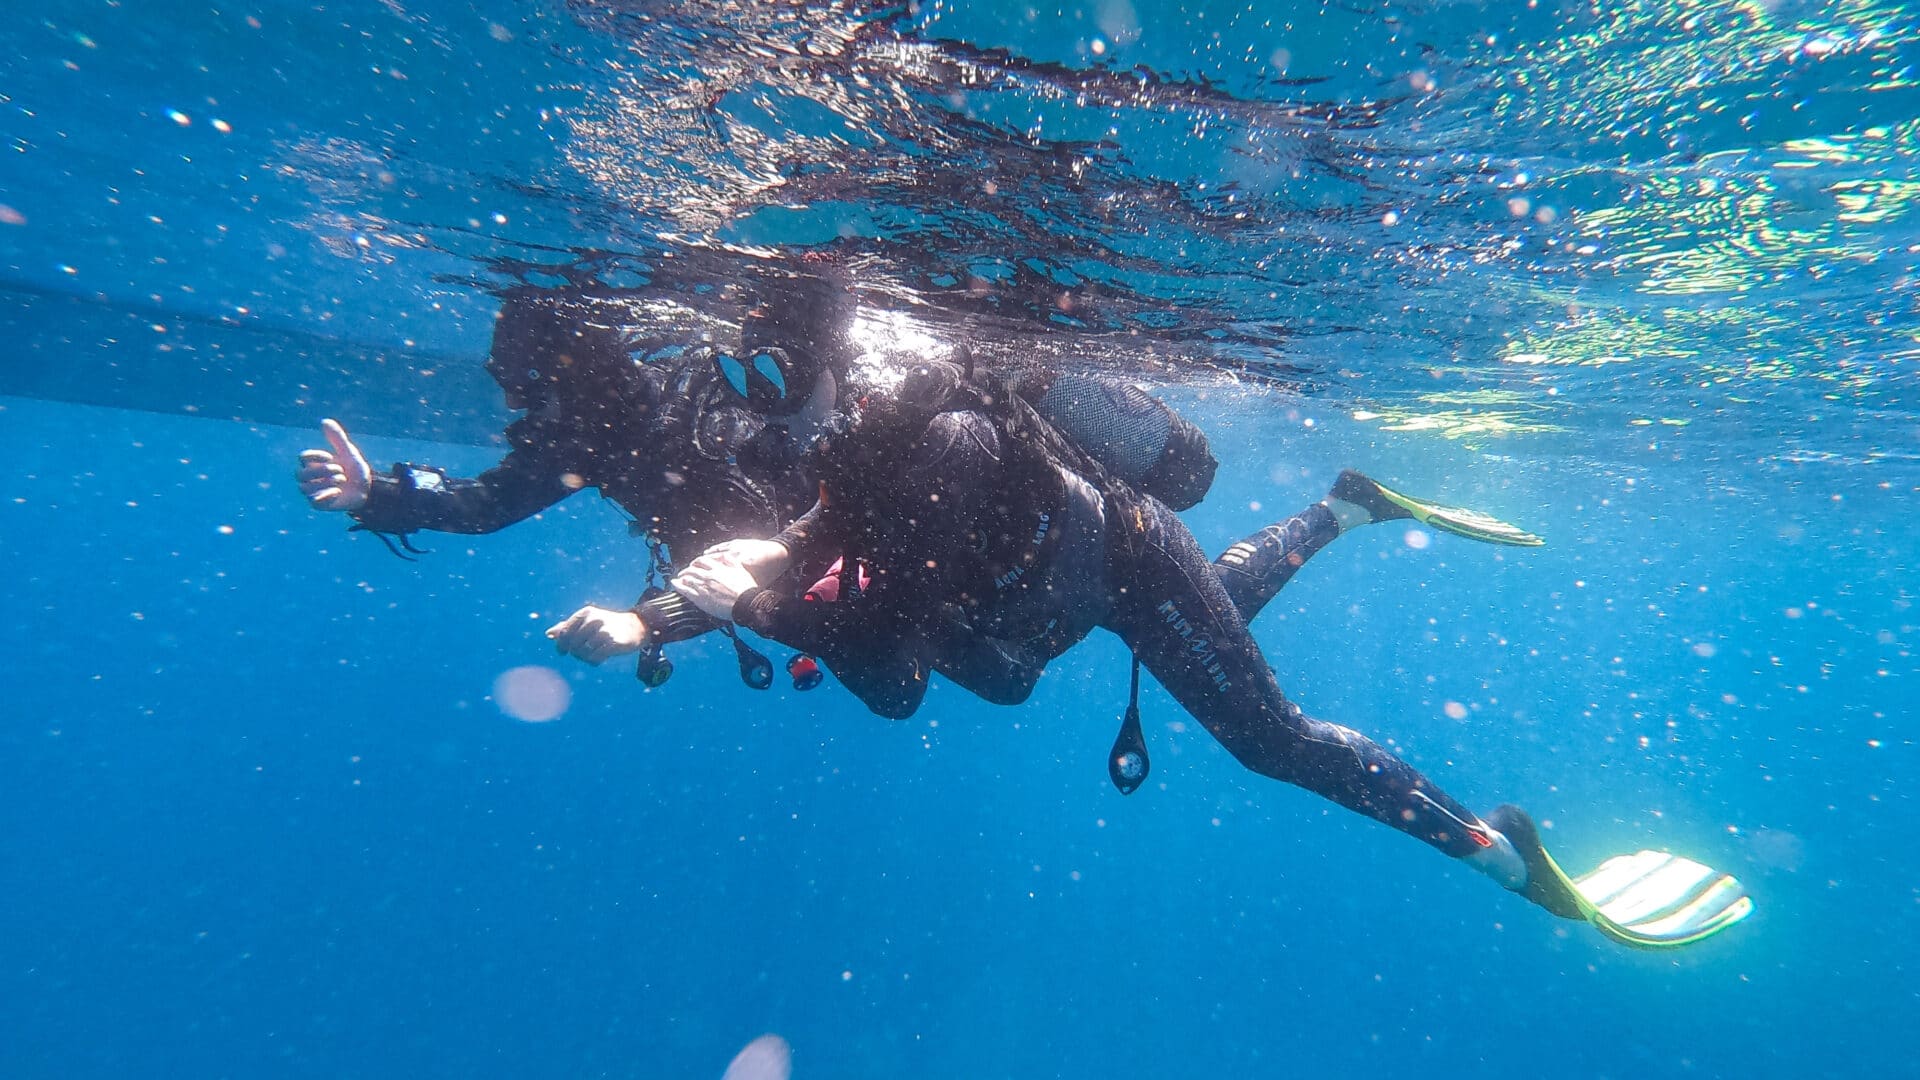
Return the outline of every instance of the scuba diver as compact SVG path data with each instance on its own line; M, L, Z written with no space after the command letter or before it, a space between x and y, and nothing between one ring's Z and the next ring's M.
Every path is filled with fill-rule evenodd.
M621 328L620 302L583 293L525 289L507 293L495 326L487 367L513 409L526 411L505 430L509 451L499 464L472 479L454 477L431 465L397 463L389 473L375 473L339 422L322 422L330 448L303 451L295 478L314 509L348 512L358 530L377 534L397 553L418 552L407 535L418 530L479 534L499 531L591 486L625 512L632 533L649 541L652 578L671 573L671 552L695 553L729 536L771 536L814 500L815 482L797 459L745 468L738 461L739 450L768 426L765 417L741 404L703 352L687 349L642 364ZM631 651L644 651L641 679L654 686L672 671L649 645L649 627L673 626L684 637L723 627L656 583L631 609L588 607L547 631L562 650L594 663ZM807 319L782 319L782 338L806 340ZM809 311L814 298L803 291L792 296L793 311Z
M1648 947L1677 946L1707 937L1744 917L1753 906L1736 880L1662 851L1619 857L1576 880L1559 870L1524 811L1503 805L1482 819L1392 752L1356 731L1308 716L1285 696L1245 624L1262 599L1258 590L1237 601L1234 562L1283 547L1291 524L1213 565L1168 505L1086 452L1000 377L930 360L838 394L846 410L804 435L821 494L812 509L770 539L742 538L711 549L674 577L673 586L701 610L821 659L878 714L909 716L924 697L929 670L940 670L992 700L1019 700L1039 668L1101 626L1121 636L1140 664L1243 764L1257 773L1305 788L1454 856L1559 917L1587 920L1616 940ZM1299 554L1350 526L1388 516L1412 516L1484 539L1538 542L1511 526L1403 497L1355 474L1344 474L1327 501L1301 516ZM762 345L735 391L756 410L836 374L801 344ZM1146 764L1134 706L1109 759L1110 777L1123 793L1136 787ZM794 566L836 565L833 600L786 586Z
M701 553L722 539L771 536L813 503L816 483L797 447L833 415L853 364L854 294L831 277L784 280L743 318L739 353L687 347L638 362L625 299L577 291L518 289L505 294L486 366L512 408L526 413L507 428L508 455L477 478L456 478L433 466L404 462L377 474L339 422L322 422L329 448L303 451L295 478L314 509L345 512L397 553L418 552L408 534L423 530L483 535L508 527L589 486L614 502L650 545L649 586L630 609L587 604L546 631L558 651L594 664L637 652L637 676L651 688L673 673L664 646L715 630L731 634L743 678L759 689L772 684L772 663L661 581L673 575L672 553ZM1109 471L1178 510L1201 500L1217 467L1202 432L1163 403L1124 382L1037 370L1018 371L1010 381L1020 395ZM1231 546L1215 567L1246 619L1257 613L1310 557L1345 528L1412 514L1391 499L1422 508L1356 474L1346 474L1328 500ZM988 700L1008 705L1024 701L1050 657L1018 643L970 633L933 658L933 667ZM814 657L800 654L786 665L797 687L810 688L821 680ZM1441 511L1440 527L1486 539L1469 511ZM849 662L841 669L858 694L868 683ZM826 566L797 570L811 582ZM1539 542L1516 531L1506 542Z

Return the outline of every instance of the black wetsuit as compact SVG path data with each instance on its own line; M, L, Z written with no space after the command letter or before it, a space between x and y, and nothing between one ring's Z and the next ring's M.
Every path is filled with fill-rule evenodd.
M530 368L546 368L545 376L516 391L537 395L528 412L505 431L510 450L500 463L473 479L453 477L436 468L403 462L374 477L367 503L351 513L363 530L403 535L418 530L479 534L502 530L586 488L595 488L631 515L634 531L660 543L681 562L728 538L771 536L814 501L818 487L803 463L737 454L762 431L765 421L736 402L704 354L689 353L645 364L633 360L617 331L579 319L576 311L521 299L504 306L489 363L503 382ZM651 591L636 606L657 644L689 637L720 626L672 592ZM740 466L736 456L750 457L753 468Z
M1355 731L1308 717L1284 697L1245 625L1299 563L1281 554L1256 575L1238 544L1216 569L1171 509L1104 474L1012 394L977 386L948 365L926 364L889 396L875 400L845 431L818 442L816 456L824 493L821 502L777 537L801 560L837 555L870 566L870 585L837 603L813 603L778 589L751 589L738 598L732 614L740 624L793 647L816 653L878 713L905 716L919 706L930 667L965 685L1009 688L1003 699L1022 698L1038 668L1099 625L1117 633L1168 691L1242 762L1258 773L1297 784L1459 856L1480 850L1478 818L1388 751ZM1291 530L1303 555L1338 532L1325 508L1250 539L1254 554L1274 555Z

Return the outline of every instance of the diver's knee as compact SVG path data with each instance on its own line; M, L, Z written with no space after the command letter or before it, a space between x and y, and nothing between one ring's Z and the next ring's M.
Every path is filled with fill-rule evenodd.
M1258 727L1208 728L1219 742L1239 763L1256 774L1286 783L1301 784L1308 757L1306 744L1310 741L1301 730L1290 725L1271 724Z
M921 701L919 697L909 699L891 699L868 702L869 707L876 715L891 721L907 720L916 713Z
M1035 685L1034 679L1015 683L975 689L975 694L988 703L997 706L1022 706L1030 697Z

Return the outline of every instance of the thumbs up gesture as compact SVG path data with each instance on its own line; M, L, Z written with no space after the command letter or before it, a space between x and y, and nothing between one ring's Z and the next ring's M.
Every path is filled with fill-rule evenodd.
M322 421L322 430L330 446L329 450L309 449L302 452L296 478L303 493L314 509L331 511L352 511L366 504L372 481L371 470L365 457L338 422L329 418Z

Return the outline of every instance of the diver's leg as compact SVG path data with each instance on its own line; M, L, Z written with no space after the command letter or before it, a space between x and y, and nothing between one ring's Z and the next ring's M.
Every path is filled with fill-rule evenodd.
M1213 564L1214 571L1244 623L1250 623L1278 593L1305 562L1343 532L1341 523L1323 500L1230 546Z
M1212 565L1244 620L1250 623L1308 560L1344 532L1376 522L1416 519L1434 528L1485 542L1521 546L1538 546L1539 537L1476 511L1447 507L1403 495L1358 472L1347 469L1341 473L1325 499L1230 546Z
M945 628L945 632L935 635L929 656L934 669L957 685L991 704L1016 706L1024 703L1030 695L1049 658L1034 653L1020 644L991 637L963 625Z
M1103 625L1119 633L1163 686L1239 760L1255 772L1297 785L1414 836L1454 857L1475 857L1502 846L1512 858L1504 866L1490 867L1482 857L1474 861L1511 888L1524 881L1524 870L1509 844L1410 765L1356 731L1308 717L1282 695L1272 673L1191 534L1168 509L1149 498L1115 500L1108 517L1112 607Z
M896 649L877 649L860 655L834 650L823 653L820 658L839 681L876 715L895 720L908 718L919 708L927 688L928 665L917 649L903 647Z
M905 719L917 711L925 695L930 666L926 639L916 626L883 610L868 610L862 618L837 610L848 602L808 604L805 610L816 610L835 628L832 633L811 635L805 640L788 640L781 643L811 652L851 692L874 713L888 719Z

